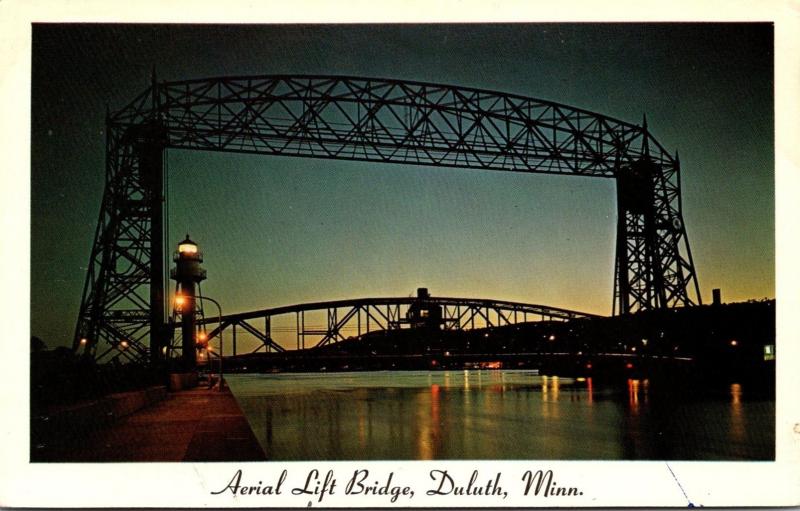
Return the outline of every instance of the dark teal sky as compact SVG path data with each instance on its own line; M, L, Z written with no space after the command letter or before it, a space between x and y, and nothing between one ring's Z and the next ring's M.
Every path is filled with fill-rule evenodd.
M772 26L767 24L517 24L513 25L394 25L240 26L34 25L33 35L32 118L32 332L52 346L71 342L103 188L105 104L117 110L148 86L152 65L162 80L253 74L336 74L396 78L486 88L560 102L638 123L646 112L651 132L667 148L681 152L684 215L704 300L710 300L711 288L721 287L725 302L774 296L774 184ZM401 296L427 285L433 294L518 300L608 314L611 310L615 224L615 188L612 180L331 161L169 151L170 236L176 244L187 231L203 247L209 276L202 291L222 302L227 313L308 301L379 295Z

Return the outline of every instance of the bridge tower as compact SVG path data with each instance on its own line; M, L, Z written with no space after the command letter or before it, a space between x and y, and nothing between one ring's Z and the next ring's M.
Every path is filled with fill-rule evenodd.
M184 370L193 370L196 365L196 349L197 339L196 318L200 309L200 283L206 279L207 273L202 267L203 257L196 243L188 235L179 245L173 257L176 266L170 270L170 278L176 281L176 297L175 301L176 311L180 313L182 338L181 365Z
M634 303L640 311L667 307L664 285L663 272L658 249L659 238L656 223L656 180L661 173L659 168L650 157L647 122L644 117L642 131L642 156L637 160L617 168L616 182L617 186L617 207L618 207L614 310L621 315L632 312Z
M150 85L122 109L106 116L106 183L73 340L73 350L101 362L119 358L136 363L158 363L166 343L164 286L166 217L165 194L166 151L174 149L345 160L543 174L572 175L616 179L618 200L617 248L612 315L702 303L681 209L680 163L648 131L646 123L639 125L558 103L499 92L441 84L343 76L261 75L246 77L217 77L158 83L153 75ZM188 278L186 290L200 282Z

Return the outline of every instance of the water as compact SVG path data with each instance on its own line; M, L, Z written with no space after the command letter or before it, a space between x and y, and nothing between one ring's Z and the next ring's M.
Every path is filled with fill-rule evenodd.
M601 386L589 380L540 376L532 371L440 371L231 375L226 378L269 460L563 459L570 460L774 460L774 400L747 389L743 384L725 384L716 389L698 389L679 393L646 380L630 380L614 386Z

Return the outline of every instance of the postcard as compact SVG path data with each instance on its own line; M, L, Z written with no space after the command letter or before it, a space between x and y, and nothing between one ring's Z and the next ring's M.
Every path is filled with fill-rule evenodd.
M795 264L798 179L796 62L798 11L790 1L732 10L723 2L669 7L612 2L603 13L582 2L480 5L476 2L399 2L381 7L302 1L287 5L230 3L120 5L4 2L2 70L6 306L2 347L10 387L0 400L3 411L0 504L11 507L614 507L782 506L800 504L800 413L796 404L798 270Z

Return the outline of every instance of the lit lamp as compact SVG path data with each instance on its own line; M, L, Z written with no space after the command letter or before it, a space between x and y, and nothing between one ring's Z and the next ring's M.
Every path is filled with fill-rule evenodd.
M222 391L224 382L223 375L223 361L224 345L222 321L222 311L220 303L212 298L205 296L196 296L195 299L211 301L218 309L219 339L220 341L219 360L219 390ZM214 351L212 346L207 343L208 340L206 332L198 332L198 340L204 341L206 349L209 352ZM209 370L210 368L211 360L209 356Z
M87 357L90 351L89 346L89 342L88 338L83 334L73 345L73 351L77 354L78 350L82 348L84 352L82 356Z
M194 241L190 240L188 233L185 240L179 244L178 249L179 254L192 255L198 253L198 247Z
M199 358L204 361L208 364L210 364L210 359L208 356L208 349L207 336L205 332L201 331L197 333L196 342L196 348Z

